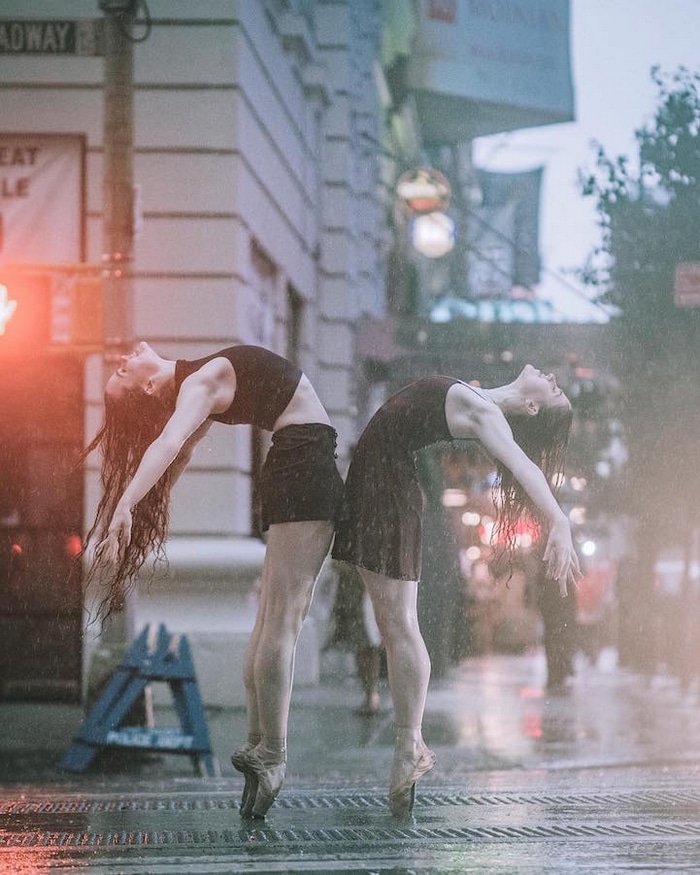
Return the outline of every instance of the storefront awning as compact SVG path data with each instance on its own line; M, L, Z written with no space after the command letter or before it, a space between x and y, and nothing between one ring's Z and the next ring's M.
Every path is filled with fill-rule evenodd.
M400 30L402 38L390 41L392 52L385 51L385 63L389 64L388 79L404 77L403 88L395 86L395 92L410 94L415 102L424 141L435 143L459 142L498 132L569 121L574 119L574 101L570 57L570 0L424 0L411 11L410 27L403 25ZM396 9L387 26L398 29ZM409 51L406 37L407 32L412 34ZM404 4L405 10L412 10L411 4Z

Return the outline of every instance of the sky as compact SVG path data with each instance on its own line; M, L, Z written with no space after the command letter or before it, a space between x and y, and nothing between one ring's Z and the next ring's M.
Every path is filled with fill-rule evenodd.
M656 90L649 71L656 64L665 72L675 72L681 65L700 74L700 0L571 0L571 58L575 106L575 122L520 131L481 139L475 142L474 156L476 165L488 170L507 171L531 169L540 166L545 167L541 197L540 249L544 271L537 291L570 320L597 321L606 318L601 309L586 302L590 295L569 272L583 265L587 256L600 241L592 198L581 198L576 180L579 169L593 166L595 140L601 144L608 156L627 155L636 162L637 149L633 132L652 120L656 102Z

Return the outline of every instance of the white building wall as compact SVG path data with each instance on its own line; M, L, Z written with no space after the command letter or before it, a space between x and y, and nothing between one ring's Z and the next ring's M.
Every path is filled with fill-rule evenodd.
M287 351L287 288L305 304L301 326L300 363L315 384L341 436L341 452L354 440L354 320L363 312L381 313L384 297L379 248L384 231L375 192L378 182L377 157L362 134L368 131L378 142L379 108L372 74L380 43L380 0L323 0L302 4L289 0L147 0L153 26L147 39L134 44L134 180L139 189L143 222L134 250L134 333L168 357L196 357L233 342L263 343L284 355ZM167 586L144 587L136 603L134 625L161 617L179 618L179 631L207 634L192 612L192 598L206 616L216 611L222 592L209 596L202 579L224 580L223 590L240 595L229 605L232 626L247 634L252 613L246 593L262 558L263 546L250 538L250 429L215 426L174 493L171 532L171 577ZM5 132L79 132L87 135L87 261L100 262L102 250L103 58L0 55L0 114ZM98 0L3 0L2 18L100 18ZM102 368L100 355L86 361L86 431L88 439L100 424L102 412ZM276 270L262 313L258 279L250 255L256 245ZM86 525L91 519L99 495L97 459L93 459L86 478ZM208 699L231 698L235 690L210 689ZM313 660L298 659L298 666L312 666Z
M354 0L350 2L319 3L317 32L322 64L328 72L331 103L323 118L322 177L322 226L320 244L319 300L320 316L318 345L320 373L318 383L325 397L332 420L339 432L342 463L346 464L348 449L357 439L355 323L362 314L384 315L385 289L381 252L386 232L380 201L379 158L377 147L381 139L382 113L374 75L380 54L381 34L381 3L377 0Z

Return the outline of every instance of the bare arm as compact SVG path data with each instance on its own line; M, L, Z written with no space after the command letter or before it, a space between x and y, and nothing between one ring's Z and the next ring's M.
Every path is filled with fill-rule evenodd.
M558 581L562 595L566 595L568 582L574 585L580 574L578 558L574 548L569 521L556 500L546 479L540 468L531 461L514 439L508 421L495 407L493 411L484 411L483 425L477 429L477 434L485 449L508 468L549 523L548 539L543 556L549 575Z
M151 489L171 465L176 465L173 471L175 478L179 477L189 461L195 445L209 429L208 415L216 408L217 397L209 381L189 378L182 385L176 404L175 410L161 433L147 449L133 477L119 500L109 524L106 537L97 548L109 561L117 561L120 550L131 541L132 509Z
M185 442L172 463L169 467L171 481L171 485L175 484L189 464L192 458L195 449L197 445L208 432L211 426L211 420L206 419Z
M540 468L530 460L514 439L510 426L504 416L495 407L482 412L476 421L475 434L489 454L504 464L523 487L531 499L551 525L566 517L558 504Z
M205 385L195 383L189 386L183 386L177 401L176 408L160 435L152 443L145 452L134 476L125 490L119 503L131 509L146 495L174 461L186 443L200 429L211 412L211 400Z
M559 582L562 595L566 594L568 581L574 584L580 573L578 559L574 548L569 521L559 505L542 471L533 463L516 442L506 419L498 407L481 399L467 396L461 404L461 399L447 407L448 424L454 437L476 437L490 455L508 468L549 523L548 539L543 558L547 566L549 575Z

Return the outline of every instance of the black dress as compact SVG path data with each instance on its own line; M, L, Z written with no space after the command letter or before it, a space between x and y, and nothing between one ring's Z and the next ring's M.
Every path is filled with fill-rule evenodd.
M360 437L351 462L346 480L344 509L338 522L332 557L395 579L419 580L422 556L421 544L424 495L418 479L414 454L417 450L438 442L451 440L445 413L445 399L448 389L460 380L445 376L431 376L411 384L390 397L372 418Z

